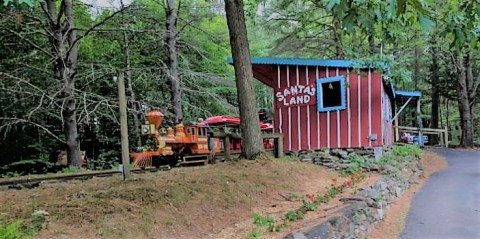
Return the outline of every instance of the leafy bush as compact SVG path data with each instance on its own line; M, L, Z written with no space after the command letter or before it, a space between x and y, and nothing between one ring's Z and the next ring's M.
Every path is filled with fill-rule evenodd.
M23 225L23 221L17 221L15 222L14 222L5 226L1 226L0 224L0 238L3 239L20 239L26 237L27 235L22 229Z
M318 206L314 203L308 200L303 200L303 207L304 207L306 211L314 211L316 210Z
M353 155L349 157L350 162L349 167L345 169L342 171L342 175L346 176L349 175L353 174L362 170L363 169L369 169L370 166L373 162L374 161L370 158L365 156Z
M252 215L254 223L256 226L263 227L267 226L273 223L275 223L275 221L272 217L268 216L265 216L255 213Z
M421 156L422 151L417 145L413 145L407 144L409 145L394 145L393 148L393 155L401 157L410 156L414 156L418 158Z
M301 210L294 211L290 210L285 214L285 218L289 220L290 221L297 221L304 218L305 214L305 211Z

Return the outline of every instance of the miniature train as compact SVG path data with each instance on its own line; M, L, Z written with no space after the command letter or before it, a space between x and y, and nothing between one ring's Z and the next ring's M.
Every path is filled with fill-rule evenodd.
M224 139L214 137L215 133L238 132L239 130L240 119L235 117L227 116L219 116L211 117L201 122L189 125L185 125L181 123L174 126L175 127L161 128L164 116L159 110L154 110L146 113L146 123L141 127L142 139L142 146L135 152L130 153L134 166L142 168L153 166L158 167L164 165L177 166L181 164L213 162L216 156L221 155L224 151ZM229 139L231 153L240 153L241 149L241 141L238 137ZM263 132L270 132L273 128L271 124L262 122L260 125ZM264 142L265 149L269 149L273 148L273 143L267 139Z

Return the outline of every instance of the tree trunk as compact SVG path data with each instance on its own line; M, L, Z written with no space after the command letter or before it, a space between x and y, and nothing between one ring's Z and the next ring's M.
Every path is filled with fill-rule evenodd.
M435 46L436 42L432 41L432 47L431 51L432 58L432 62L430 70L431 74L431 80L430 78L431 83L432 95L431 115L430 128L439 128L439 108L440 102L439 79L439 68L437 50L438 50ZM430 139L431 144L434 145L438 144L438 135L432 135Z
M182 92L181 91L180 83L178 75L178 64L176 48L177 38L176 21L177 17L174 9L175 7L174 0L166 0L166 5L165 9L166 13L166 29L165 40L167 48L168 66L168 77L171 83L172 103L175 116L175 124L181 123L183 119L183 115L181 97Z
M414 52L414 58L413 67L414 71L413 73L415 90L417 90L419 89L420 77L420 64L421 52L421 48L417 45L415 45ZM414 34L416 35L415 39L419 38L418 37L418 33Z
M75 42L77 40L74 23L73 14L73 4L72 0L64 0L61 4L61 10L65 15L65 23L62 25L60 17L58 24L52 24L52 28L55 29L54 34L55 34L53 43L52 41L53 51L53 55L57 57L54 68L54 73L58 81L64 83L61 91L62 101L62 106L63 128L65 132L67 151L67 160L70 165L78 167L82 166L82 162L79 145L77 125L77 119L75 99L75 78L78 52L78 48ZM49 0L50 8L56 13L55 1ZM65 36L67 45L65 45Z
M464 58L458 50L452 58L456 70L457 88L456 93L457 91L458 104L461 121L460 123L462 132L461 139L461 145L465 147L471 147L475 144L473 140L474 136L472 107L469 91L468 73L467 73L469 65L470 57L465 55Z
M375 54L375 32L374 30L370 30L368 34L368 43L369 55L372 56Z
M263 150L263 146L260 133L259 120L256 109L256 99L253 82L253 74L250 59L249 43L247 37L247 32L244 15L243 0L225 0L225 7L229 31L231 48L233 57L233 61L235 72L237 91L239 103L242 134L242 156L248 159L255 159Z
M333 31L335 39L336 58L339 59L344 59L345 57L345 56L342 43L342 38L340 33L341 27L340 23L338 20L334 19L333 22Z

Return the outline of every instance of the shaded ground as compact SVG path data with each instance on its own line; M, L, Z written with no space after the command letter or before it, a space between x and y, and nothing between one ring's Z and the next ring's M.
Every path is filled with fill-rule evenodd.
M418 184L413 185L400 197L390 206L383 221L376 225L370 237L368 238L377 239L390 239L397 238L405 226L405 220L413 197L425 184L430 176L434 173L439 171L447 167L447 161L439 155L431 151L426 150L423 153L421 161L424 171L423 177L418 180Z
M414 197L411 208L406 221L406 226L400 237L404 239L415 238L431 239L454 238L458 239L465 238L480 238L480 151L453 149L439 149L434 151L444 156L447 159L449 166L444 170L431 176L427 184Z
M286 196L293 193L302 197L306 194L319 194L325 192L325 188L331 184L333 178L337 178L341 182L338 173L313 164L308 164L283 160L263 160L259 161L243 161L235 163L224 163L203 167L177 168L168 172L150 173L142 175L134 175L135 179L125 183L120 181L118 177L104 178L95 178L91 180L49 184L44 184L37 188L32 189L0 191L0 224L6 224L18 220L30 221L32 212L36 210L45 210L50 214L48 228L41 231L37 238L244 238L254 227L251 216L253 212L280 218L289 210L296 209L302 204L301 200L286 200ZM334 208L307 214L306 218L300 222L291 223L289 228L283 229L285 233L307 225L335 212ZM359 187L372 183L379 175L371 175ZM264 234L264 238L280 238L284 233ZM335 206L338 201L334 201L326 207ZM344 195L352 193L354 189L349 189Z

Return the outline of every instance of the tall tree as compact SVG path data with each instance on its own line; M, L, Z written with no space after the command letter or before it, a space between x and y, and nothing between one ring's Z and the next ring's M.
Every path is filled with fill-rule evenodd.
M477 96L478 88L480 84L480 72L475 79L473 73L473 65L474 63L472 53L467 50L466 54L459 49L457 51L453 52L451 57L457 83L457 90L456 88L460 118L460 125L462 130L461 145L465 147L470 147L474 145L474 117L473 110L476 102L475 101Z
M165 10L166 14L166 29L165 40L167 52L168 64L168 77L171 84L172 103L175 116L175 122L176 124L180 123L183 119L182 103L181 98L182 93L180 83L178 72L177 45L177 31L176 27L177 21L177 15L175 11L175 5L174 0L166 0Z
M47 0L42 3L42 8L46 13L50 29L52 34L49 38L51 46L51 54L54 60L53 69L55 80L63 85L59 100L62 101L62 117L64 130L66 139L67 159L70 165L80 167L82 163L79 146L76 111L75 90L75 81L77 62L78 48L76 32L74 24L73 9L73 0L61 0L60 7L57 11L57 0Z
M461 141L461 145L465 147L469 147L474 145L474 117L473 110L475 107L478 91L480 84L480 70L478 67L479 55L479 49L480 29L477 28L480 24L480 7L476 1L466 1L460 3L456 1L449 1L445 8L440 13L444 22L444 32L449 39L454 39L451 43L451 50L450 54L452 69L454 73L457 84L456 92L460 116L460 124L462 132Z
M440 84L439 73L438 50L437 43L433 37L430 42L431 46L431 58L430 73L431 95L432 98L431 109L430 128L439 128L439 117L440 95L440 88L439 90ZM438 139L437 135L433 135L430 140L432 144L438 144Z
M263 150L263 146L260 133L259 120L256 105L256 97L253 82L253 73L250 58L250 52L245 21L243 0L225 0L225 7L227 19L227 24L229 29L230 41L233 59L240 113L242 136L242 155L248 159L255 159Z

